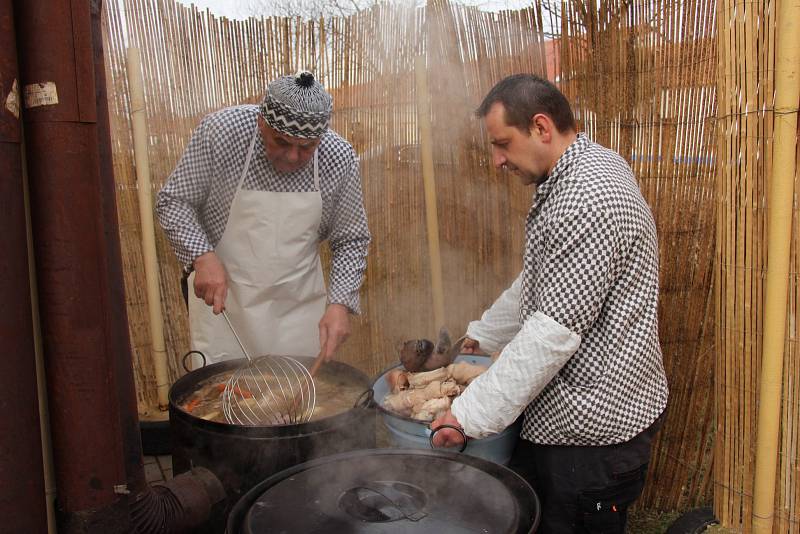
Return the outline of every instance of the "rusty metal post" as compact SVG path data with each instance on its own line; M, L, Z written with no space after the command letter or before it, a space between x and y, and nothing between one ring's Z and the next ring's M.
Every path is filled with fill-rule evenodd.
M0 167L4 176L0 181L0 248L3 252L0 262L0 289L7 305L6 311L0 315L0 337L3 341L4 353L0 359L0 388L3 392L0 402L0 516L2 523L1 531L12 533L47 532L47 518L35 367L35 350L29 270L21 152L21 134L17 53L11 0L0 0Z
M127 329L120 326L126 319L112 178L109 161L107 127L98 124L98 102L96 62L93 46L93 16L99 16L101 2L81 0L18 0L15 9L31 200L32 222L45 363L47 374L59 509L59 533L128 532L129 524L123 434L120 412L121 391L129 392L127 381L119 376L120 359L131 360Z
M126 473L130 494L134 499L148 488L143 462L143 454L138 414L138 409L126 310L117 213L116 206L116 189L113 174L113 162L103 46L101 15L101 1L94 1L92 6L91 21L97 114L97 123L99 139L98 148L104 200L104 220L106 247L109 253L108 269L110 277L118 282L110 286L111 298L120 312L109 318L109 324L116 375Z

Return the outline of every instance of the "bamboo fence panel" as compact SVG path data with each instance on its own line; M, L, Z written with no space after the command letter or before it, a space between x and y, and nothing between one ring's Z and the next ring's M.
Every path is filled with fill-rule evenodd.
M723 525L741 528L750 533L753 504L756 430L762 343L764 284L767 261L766 247L768 188L772 162L776 1L744 2L725 0L717 4L719 56L718 69L718 151L720 155L717 171L719 196L716 277L718 281L715 303L718 319L716 336L718 344L716 385L717 413L714 479L715 485L714 510ZM795 198L790 276L783 387L782 424L776 486L774 533L800 531L800 490L798 483L798 375L797 311L800 305L798 280L797 205Z
M620 152L630 163L655 217L659 236L661 284L659 318L660 339L670 386L670 398L666 422L654 447L648 485L638 506L660 509L684 509L706 503L711 497L714 339L714 317L711 299L714 255L715 195L714 191L716 58L713 0L696 0L678 3L660 0L644 2L609 1L601 3L602 10L587 8L585 3L566 2L561 11L547 4L548 26L559 30L560 67L557 71L562 89L572 102L581 128L597 141Z
M491 166L485 135L472 113L484 95L502 76L521 71L553 75L573 104L582 129L629 160L657 220L661 251L660 335L672 393L667 421L656 446L643 506L681 510L710 500L714 352L716 311L712 289L717 200L715 195L717 42L714 33L714 0L610 2L565 3L539 0L527 9L494 13L434 0L424 9L382 4L349 17L312 20L271 17L232 21L167 0L111 0L106 3L107 62L126 289L140 409L145 414L155 403L155 387L146 321L135 188L128 120L125 51L129 45L142 48L154 193L161 187L179 158L193 128L206 113L230 105L261 100L268 79L303 68L312 68L335 97L332 128L349 140L360 155L365 205L373 238L362 296L363 315L354 320L354 333L338 357L372 375L396 359L397 346L405 339L436 336L433 320L415 101L414 60L425 54L429 80L445 301L445 324L456 336L512 281L521 268L525 216L533 193ZM182 375L178 359L189 350L186 313L178 285L180 267L160 231L158 247L171 378Z

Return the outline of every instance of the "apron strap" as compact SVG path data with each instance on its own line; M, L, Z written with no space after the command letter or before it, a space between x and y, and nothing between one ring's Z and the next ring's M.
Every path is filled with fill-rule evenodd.
M258 125L257 124L254 133L251 139L247 154L238 185L235 192L234 197L241 190L245 178L249 169L250 164L254 150L255 143L259 133Z
M236 189L234 195L234 200L241 189L245 178L247 174L254 150L255 142L259 132L258 126L256 125L255 131L251 139L243 169ZM188 278L193 270L193 268L188 271L183 272L181 278L180 283L181 291L184 301L188 309L188 299L189 295L188 288ZM233 199L231 202L231 206L233 206Z
M320 191L320 184L318 168L318 158L319 146L315 151L313 156L314 160L313 166L314 180L314 186L316 191Z

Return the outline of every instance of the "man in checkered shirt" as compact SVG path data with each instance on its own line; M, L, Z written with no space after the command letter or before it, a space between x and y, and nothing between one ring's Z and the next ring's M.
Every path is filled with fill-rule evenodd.
M492 89L478 109L490 139L494 164L517 175L525 185L537 185L526 223L526 243L521 274L480 318L469 325L463 351L501 351L496 362L453 401L451 410L431 424L432 429L444 423L460 426L466 435L479 438L502 431L524 413L521 438L509 465L529 481L542 501L541 533L624 533L627 508L642 492L654 432L659 428L667 402L668 390L658 339L657 309L658 289L658 249L654 220L627 163L616 153L590 141L584 134L578 133L568 101L553 84L533 75L514 75L503 80ZM454 430L443 429L435 435L436 444L457 444L462 440Z
M331 357L350 333L349 314L359 313L359 289L364 277L370 235L363 206L358 159L351 145L328 128L332 107L331 97L309 71L282 77L270 82L263 103L226 108L206 116L194 132L181 160L158 196L156 207L161 224L189 276L190 292L188 299L192 347L212 362L244 357L238 343L220 312L224 309L245 347L252 355L275 354ZM319 242L328 240L333 258L326 291L319 255Z

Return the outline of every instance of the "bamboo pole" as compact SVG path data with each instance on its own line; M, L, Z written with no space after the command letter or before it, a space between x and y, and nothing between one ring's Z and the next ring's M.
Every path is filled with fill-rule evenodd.
M428 90L427 69L424 55L417 55L415 62L415 69L417 112L422 170L424 186L426 213L426 219L431 278L433 305L434 323L437 329L445 324L439 233L436 192L432 147L432 129L430 119L430 96Z
M149 169L146 117L144 102L144 92L141 71L141 60L138 48L128 47L127 68L130 96L130 108L134 145L135 169L137 178L140 221L142 229L142 243L145 274L147 289L148 315L153 355L159 409L165 412L168 408L168 395L169 385L161 306L161 297L159 287L159 273L154 230L152 201L151 194L152 190Z
M792 210L796 167L797 113L800 96L800 12L800 2L779 2L776 33L774 137L772 175L769 193L768 256L766 283L762 365L760 383L753 513L753 533L768 534L772 533L775 511L775 485L779 443L783 363L786 340L786 324L792 233Z

